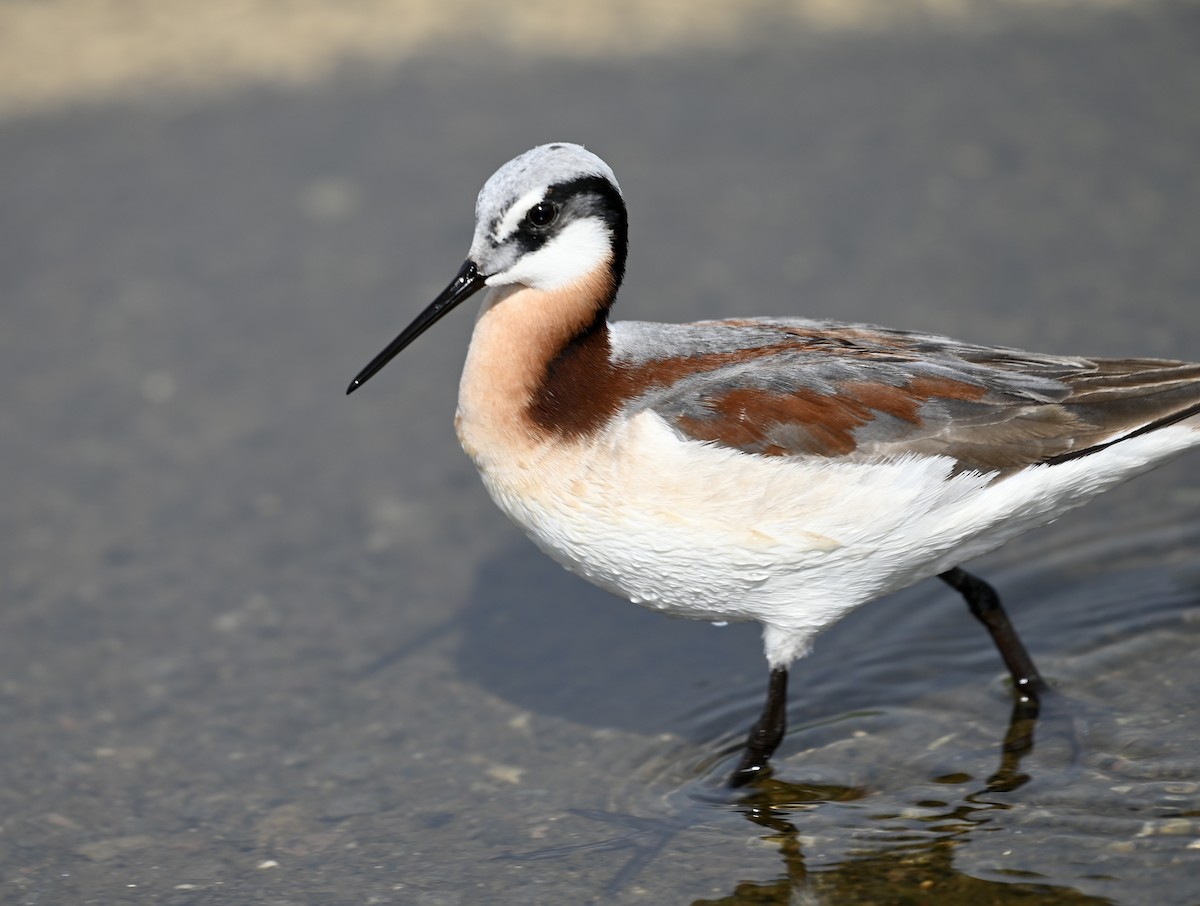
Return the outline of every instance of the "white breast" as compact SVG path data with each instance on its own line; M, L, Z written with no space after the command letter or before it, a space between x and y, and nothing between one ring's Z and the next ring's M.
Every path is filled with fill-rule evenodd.
M646 411L589 442L572 445L549 444L517 461L481 461L481 475L494 500L549 556L598 585L643 605L681 616L719 620L755 620L787 626L790 632L810 635L848 609L882 592L890 572L869 561L888 557L902 564L930 559L925 539L901 542L903 525L949 500L978 489L985 482L979 475L948 478L951 462L929 458L898 464L866 465L832 461L800 461L750 455L678 438L658 417Z
M1045 523L1119 481L1160 461L1167 449L1181 450L1195 444L1200 435L1187 428L1169 428L1062 465L1033 467L1001 481L973 473L951 474L953 461L939 457L913 457L877 463L756 456L680 438L653 413L644 412L583 443L545 443L514 458L491 456L476 459L486 486L498 506L556 561L597 585L634 602L678 616L717 620L757 620L765 623L768 658L783 664L806 651L814 634L853 607L986 552L1031 527Z

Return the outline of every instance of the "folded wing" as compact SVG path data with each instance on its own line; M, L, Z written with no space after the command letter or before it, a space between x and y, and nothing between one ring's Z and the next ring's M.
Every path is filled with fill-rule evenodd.
M619 322L613 326L613 361L626 375L627 386L644 388L625 402L625 411L652 410L684 437L761 455L874 459L910 455L949 456L960 470L1006 473L1033 464L1075 458L1128 437L1200 414L1200 364L1152 359L1092 359L1032 354L1013 349L976 346L932 335L807 320L742 320L683 325Z

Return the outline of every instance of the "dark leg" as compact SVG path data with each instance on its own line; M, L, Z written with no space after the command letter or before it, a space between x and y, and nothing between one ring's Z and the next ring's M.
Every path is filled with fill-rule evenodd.
M987 629L1012 677L1019 700L1036 703L1040 694L1046 691L1047 687L1002 607L999 596L988 583L959 568L953 568L940 574L940 578L963 595L971 612Z
M736 787L743 786L760 775L785 735L788 673L787 668L778 667L771 670L767 699L762 713L748 735L746 746L742 759L730 779L730 785Z

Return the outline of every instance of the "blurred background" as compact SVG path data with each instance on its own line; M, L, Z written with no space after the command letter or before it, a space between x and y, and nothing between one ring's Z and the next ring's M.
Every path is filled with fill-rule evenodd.
M994 785L1010 702L992 646L949 590L928 583L862 609L825 635L793 675L792 729L770 784L736 796L719 786L767 681L756 628L673 622L603 595L546 561L492 506L452 433L455 392L472 318L448 318L350 400L346 383L454 275L470 242L474 196L492 170L525 148L550 140L582 141L614 167L631 210L631 255L619 317L667 320L774 314L873 322L1058 353L1200 358L1200 7L1156 0L836 0L483 4L474 0L210 0L0 0L0 903L338 904L629 903L1193 903L1200 814L1199 694L1200 490L1193 454L980 562L1059 692L1030 755Z
M5 112L36 112L78 102L233 92L254 83L301 86L328 78L345 65L388 70L409 59L446 54L502 56L531 63L568 59L592 59L615 63L680 52L718 52L744 48L779 29L819 36L881 33L900 28L948 27L975 30L1010 24L1018 17L1027 20L1068 19L1140 6L1129 0L808 0L685 3L680 0L620 0L605 6L532 0L500 10L474 0L362 0L345 4L306 0L223 0L199 5L141 0L8 0L4 2L0 94Z

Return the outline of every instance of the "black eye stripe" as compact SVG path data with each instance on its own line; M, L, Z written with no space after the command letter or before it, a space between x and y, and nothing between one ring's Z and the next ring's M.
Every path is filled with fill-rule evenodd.
M624 201L615 185L603 177L591 175L552 185L545 190L542 200L525 211L517 225L501 238L496 236L496 225L492 229L492 241L497 249L508 246L517 257L539 250L564 228L580 219L597 218L609 229L613 243L612 271L619 281L623 275L626 260L628 223ZM543 204L553 210L553 217L542 226L538 222L546 216ZM511 207L504 216L511 217ZM497 218L496 224L503 222L502 218Z

